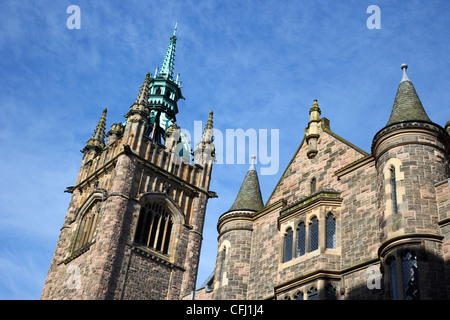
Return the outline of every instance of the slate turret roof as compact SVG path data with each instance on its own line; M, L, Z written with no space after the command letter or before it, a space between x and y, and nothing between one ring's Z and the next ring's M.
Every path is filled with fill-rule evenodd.
M386 126L390 125L394 123L405 121L416 120L421 120L431 122L425 111L414 87L414 86L408 77L406 73L407 65L403 63L401 67L403 70L403 76L398 88L389 120Z
M253 162L250 167L247 173L241 186L238 194L232 206L229 211L236 210L246 210L257 211L262 210L264 206L261 193L259 181L257 173L254 162L255 157L253 157Z

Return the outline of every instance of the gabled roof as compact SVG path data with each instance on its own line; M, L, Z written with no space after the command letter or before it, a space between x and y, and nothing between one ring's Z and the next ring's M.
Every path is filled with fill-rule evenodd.
M328 134L339 141L343 143L352 149L356 151L362 155L363 158L369 156L369 153L351 143L345 139L341 137L335 133L330 129L330 121L324 117L320 119L322 131ZM287 166L273 190L266 203L268 205L271 199L276 192L278 187L283 181L287 173L293 162L296 158L298 153L299 153L303 146L306 146L306 137L304 136L302 141L297 149L294 154Z

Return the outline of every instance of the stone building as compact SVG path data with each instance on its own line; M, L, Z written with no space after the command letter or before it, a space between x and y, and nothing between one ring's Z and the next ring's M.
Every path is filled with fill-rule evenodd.
M195 289L207 199L217 196L209 188L214 155L212 111L209 116L202 138L193 153L176 123L179 99L183 99L181 82L173 77L176 37L174 31L161 68L153 75L148 73L136 99L125 116L125 123L114 123L106 134L106 108L93 135L82 151L83 157L75 185L66 189L72 196L41 297L45 299L278 299L450 299L450 120L443 128L429 119L403 65L403 74L387 124L374 135L370 154L332 132L329 119L324 117L316 99L313 103L303 139L266 203L262 199L255 163L251 165L232 205L218 220L218 246L215 270L199 289Z
M66 189L72 196L42 293L41 299L178 299L195 288L205 212L208 199L215 196L209 189L214 154L212 112L210 114L201 140L194 151L194 163L190 163L191 150L175 121L178 110L177 101L182 98L180 80L173 78L174 58L176 41L175 28L162 67L153 75L148 73L136 99L125 116L125 123L114 123L106 134L107 140L105 145L106 108L92 136L82 151L83 157L75 185Z
M302 141L265 205L262 200L255 165L250 166L233 206L218 219L218 246L215 270L196 293L196 299L293 299L297 300L352 299L450 299L450 169L449 165L450 137L450 120L443 128L429 119L412 83L406 73L407 65L402 65L403 75L397 91L389 120L374 136L370 155L333 132L328 119L321 116L321 110L316 99L309 112L310 118Z

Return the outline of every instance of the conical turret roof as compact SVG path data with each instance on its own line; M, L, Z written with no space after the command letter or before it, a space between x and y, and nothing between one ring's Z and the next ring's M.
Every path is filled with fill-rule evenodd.
M427 121L431 122L425 111L414 87L412 83L408 77L406 73L407 66L408 65L404 64L400 67L403 69L403 76L398 88L389 120L386 126L397 122L415 120L420 120Z
M255 157L252 157L253 161L247 173L241 186L238 194L232 206L229 211L236 210L246 210L257 211L262 210L264 206L261 193L259 181L257 173L254 162Z

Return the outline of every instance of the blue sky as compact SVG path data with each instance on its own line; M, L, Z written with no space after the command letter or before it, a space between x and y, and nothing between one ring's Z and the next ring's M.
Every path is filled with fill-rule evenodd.
M146 74L161 65L174 25L178 21L175 73L180 73L185 99L179 102L178 125L193 132L194 121L206 121L210 110L214 110L214 127L225 133L225 129L279 129L279 171L273 175L259 175L263 197L266 201L302 139L313 100L317 98L323 116L329 118L334 132L368 152L374 135L388 120L401 74L400 64L408 63L408 73L430 118L443 127L450 118L449 65L450 2L445 0L401 1L362 0L356 1L252 1L248 0L168 1L129 1L83 0L59 1L1 0L0 5L0 266L0 299L39 299L71 195L63 192L66 187L74 185L82 156L80 151L92 134L103 109L108 107L107 126L121 121L136 97ZM219 216L230 208L249 165L247 160L245 164L218 164L214 166L211 187L220 196L208 203L198 281L200 285L214 268L217 239L216 223ZM66 26L68 5L78 5L81 10L81 30L69 30ZM379 5L381 14L381 29L367 29L368 5Z

